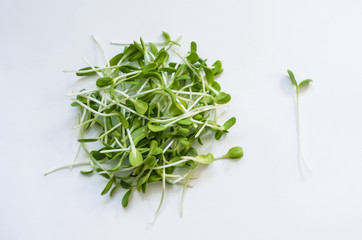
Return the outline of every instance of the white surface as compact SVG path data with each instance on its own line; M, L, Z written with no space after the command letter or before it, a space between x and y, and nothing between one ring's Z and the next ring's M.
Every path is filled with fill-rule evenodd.
M1 161L0 188L2 192L0 200L0 239L169 239L294 239L362 239L362 173L362 112L360 107L362 100L362 35L360 30L362 19L362 2L358 0L245 1L40 1L1 0L0 5L0 43ZM198 43L200 55L212 61L222 59L225 71L219 79L224 90L232 95L232 100L221 118L237 117L237 123L226 138L219 143L211 143L203 149L219 155L233 145L243 145L245 156L241 161L219 161L203 169L198 180L193 181L194 187L186 192L184 218L179 217L180 187L168 187L162 210L154 225L149 224L160 197L160 186L151 188L146 195L133 194L128 209L121 208L122 190L112 199L99 195L106 181L98 176L86 177L79 174L79 168L71 172L66 170L44 177L44 172L57 166L71 162L76 151L75 110L69 107L70 102L64 95L70 91L80 89L84 83L76 81L75 75L63 73L62 69L76 69L84 66L81 57L85 57L95 64L102 59L90 37L93 32L101 39L110 55L115 54L118 48L107 44L111 40L130 41L143 36L147 41L158 40L163 29L175 37L182 34L185 51L192 39ZM315 81L310 89L301 95L302 130L306 156L313 168L312 174L303 181L299 171L294 97L291 85L286 77L286 68L293 69L298 81L311 77Z

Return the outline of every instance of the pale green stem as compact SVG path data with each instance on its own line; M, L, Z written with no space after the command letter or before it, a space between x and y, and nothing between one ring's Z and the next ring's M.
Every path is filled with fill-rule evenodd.
M183 217L183 207L184 199L186 188L189 182L191 176L199 164L200 163L196 163L196 164L190 171L186 178L186 181L183 187L181 198L181 217Z
M167 51L175 44L172 42L170 42L166 48L165 51ZM180 40L181 42L182 36L178 36L180 37L177 37L175 41L176 41L178 44Z
M207 124L206 120L205 122L195 136L195 138L198 138L202 131L203 131Z
M162 180L162 193L160 202L156 211L151 221L151 225L154 222L160 210L164 199L166 185L165 187L165 169L163 169Z
M310 170L312 169L308 162L306 160L304 156L302 140L301 129L300 113L299 100L299 88L297 85L296 89L296 93L297 111L297 119L298 137L299 145L300 155L302 159L302 160L306 167Z
M83 56L82 60L90 66L93 70L94 71L101 77L103 77L103 76L99 71L99 70L95 68L92 64L91 65L89 61L87 61Z
M63 70L63 72L69 72L81 74L84 73L89 73L94 72L94 69L90 69L88 70ZM116 66L108 66L110 67L97 68L95 69L99 71L104 70L113 69L118 67Z
M162 169L177 165L181 163L186 162L192 159L182 159L184 160L180 160L176 162L169 164L156 167L150 168L151 169Z
M83 95L87 93L91 93L99 91L102 91L110 89L111 88L100 88L98 89L93 89L85 91L77 92L73 92L69 94L66 94L66 96L70 97L72 96Z
M108 66L110 65L109 63L109 59L104 49L94 34L92 35L93 39L98 47L102 53L102 54L104 57Z
M163 153L164 154L168 149L169 148L171 147L174 142L175 139L171 140L173 141L169 141L171 142L164 148Z
M117 152L123 152L132 150L129 148L123 148L121 149L116 149L104 150L100 151L100 153L104 153Z
M45 173L44 172L44 176L49 175L49 174L57 171L60 170L68 168L70 168L70 169L74 167L82 166L86 165L90 165L90 162L89 161L87 162L74 163L61 166L54 169Z
M193 119L190 120L193 122L199 124L204 124L208 127L213 128L215 128L219 130L223 130L225 128L221 127L207 123L208 122L204 122Z

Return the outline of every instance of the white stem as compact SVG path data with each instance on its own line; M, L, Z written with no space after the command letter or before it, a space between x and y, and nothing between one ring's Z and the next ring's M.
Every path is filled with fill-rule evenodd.
M78 146L76 154L73 161L73 163L74 165L76 161L80 152L81 146L81 144L78 144ZM71 169L74 167L72 166L69 168Z
M199 92L191 92L183 91L175 90L171 90L174 92L179 94L194 95L207 96L211 96L211 95Z
M119 123L109 130L103 133L99 138L101 138L107 135L108 134L122 125L122 122Z
M206 122L199 121L197 120L191 119L192 122L199 124L205 124L207 127L214 128L221 130L223 130L223 128L221 127L216 126L208 123Z
M164 199L165 191L165 169L163 169L162 184L162 193L160 202L158 207L151 221L151 225L154 222L160 210Z
M175 44L172 42L170 42L166 48L165 51L167 51ZM177 37L175 41L178 42L182 39L182 36L178 36L180 37Z
M142 85L137 92L137 94L141 93L144 87L145 87L149 80L146 80Z
M156 89L152 89L142 92L136 94L131 97L127 97L122 99L122 101L128 100L128 99L144 95L149 93L152 92L159 90L161 89L159 88L154 88ZM121 93L121 91L117 89L115 89L115 92L119 93L120 95Z
M181 217L183 217L183 207L184 199L186 188L189 182L191 176L197 167L198 165L197 163L189 172L186 178L185 184L184 184L181 197Z
M125 148L121 149L116 149L104 150L100 151L100 153L104 153L115 152L119 152L130 151L130 148Z
M117 137L115 137L115 140L118 145L122 148L124 148L123 144L120 143ZM122 128L122 130L123 130L123 129Z
M202 112L208 111L214 109L222 105L216 105L214 106L206 106L194 109L191 111L180 116L166 119L151 119L156 122L161 122L163 123L170 122L166 125L170 125L175 122L176 122L185 118L187 118ZM173 121L171 122L169 121Z
M181 163L189 161L191 159L182 159L184 160L180 160L176 162L169 164L157 167L149 168L152 169L162 169L177 165Z
M188 106L188 110L193 109L191 108L195 108L193 107L204 97L202 96L201 96L198 98L197 99L189 108Z
M109 90L109 88L101 88L97 89L93 89L85 91L79 92L73 92L69 94L67 94L65 95L69 97L73 96L82 95L82 94L91 93L99 91Z
M299 145L300 155L302 159L302 160L306 167L310 170L312 169L311 167L304 157L303 146L302 142L301 127L300 115L299 98L299 88L298 86L296 90L297 106L297 119L298 137Z
M113 41L111 41L110 44L114 45L127 46L132 44L134 43L125 43ZM152 43L156 46L161 46L168 45L168 43L166 42L155 42L157 43ZM148 46L149 46L149 43L145 42L145 45Z
M45 176L56 171L68 168L72 169L71 168L79 166L90 165L90 164L89 160L88 162L84 162L76 163L69 164L62 166L59 167L45 173L44 172L44 176Z
M173 181L172 183L175 184L179 182L185 178L189 175L189 172L185 174L184 175L179 177L179 178ZM198 176L190 176L190 178L198 178Z
M104 75L100 74L99 70L95 68L92 64L91 65L89 61L87 61L83 56L82 60L86 63L95 71L96 71L96 72L100 77L104 77L102 76Z
M80 73L87 73L94 72L94 70L92 69L88 70L63 70L63 72L69 72L82 74ZM108 66L110 67L96 68L96 70L101 71L99 70L104 70L117 68L117 66Z
M98 112L89 107L83 103L76 99L72 99L74 98L70 99L76 102L88 110L98 115L103 116L115 116L115 114L106 114Z
M108 66L110 65L109 63L109 59L104 49L94 34L92 35L93 39L98 47L102 53L105 59Z
M108 100L125 109L129 111L130 112L131 112L138 116L147 120L149 120L151 119L143 115L138 114L137 112L129 108L122 104L119 104L121 103L115 101L108 97L107 98Z
M172 143L173 145L174 140L174 138L165 148L163 151L163 154L167 151L170 146L171 148Z
M134 72L127 73L119 76L115 78L114 79L115 82L120 79L133 75L141 73L143 71L132 71ZM121 82L120 80L117 84L116 82L116 85L120 84Z
M204 129L206 127L207 123L206 120L205 122L201 128L200 129L195 136L195 138L199 138L198 137Z

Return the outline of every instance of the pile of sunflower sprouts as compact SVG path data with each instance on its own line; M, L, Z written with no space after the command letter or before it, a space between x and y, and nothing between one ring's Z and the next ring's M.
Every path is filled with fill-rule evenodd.
M231 98L229 94L222 92L220 86L214 78L223 71L221 62L217 61L208 67L206 60L198 56L196 43L192 41L190 50L185 57L172 48L176 45L180 47L179 38L173 41L167 33L163 32L164 43L144 43L141 37L139 42L125 44L122 52L110 59L94 36L94 40L102 52L106 61L106 67L94 66L84 59L88 66L74 72L78 75L96 83L95 88L71 93L72 106L77 107L80 112L79 123L74 127L79 129L79 147L77 155L82 148L89 158L86 162L74 162L73 164L61 167L56 170L68 167L89 165L90 171L81 171L82 175L96 173L106 178L108 182L103 190L102 195L109 193L111 197L118 188L127 189L122 201L123 207L127 207L132 191L145 192L149 183L162 183L162 193L161 200L152 222L160 210L164 197L166 185L182 184L181 216L183 211L182 204L185 192L191 178L196 178L193 174L196 168L201 164L211 164L215 159L228 158L241 158L243 154L241 147L233 147L223 156L216 158L210 153L203 155L198 153L193 146L193 142L197 141L202 144L201 138L205 132L214 132L217 140L233 126L236 120L233 116L221 126L216 121L216 111L218 107L229 102ZM89 150L89 142L97 142L101 147L95 150ZM179 58L176 62L169 61L170 53Z

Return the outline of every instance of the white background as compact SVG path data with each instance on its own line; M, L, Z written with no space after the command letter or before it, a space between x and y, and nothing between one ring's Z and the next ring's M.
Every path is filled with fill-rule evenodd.
M314 0L292 1L288 0L220 1L115 1L41 1L0 0L0 7L0 133L1 172L0 177L0 239L221 239L309 239L362 239L362 138L362 93L362 33L362 0ZM231 146L242 145L246 156L238 161L226 160L218 161L199 171L199 179L192 181L194 186L186 192L184 218L179 218L181 186L168 187L165 200L159 216L153 225L148 224L157 207L161 192L161 186L150 187L146 195L134 193L126 210L121 207L122 190L112 198L99 195L107 180L97 176L87 177L81 175L78 168L72 171L64 170L45 177L43 172L72 161L77 147L75 130L71 128L76 122L76 110L70 106L65 94L89 84L62 70L85 67L80 57L85 57L95 64L102 64L102 58L90 36L95 33L102 41L111 56L121 49L108 43L113 40L132 41L142 36L147 41L159 40L163 29L173 36L183 35L183 47L180 51L185 54L192 40L197 42L200 55L212 62L218 59L223 61L225 71L219 79L224 91L232 94L232 102L222 110L221 121L235 115L237 123L220 142L208 142L200 151L205 153L211 151L217 156L223 153ZM285 72L288 68L293 70L298 81L308 78L315 80L310 88L301 95L302 130L306 157L314 170L303 179L299 166L294 92Z

